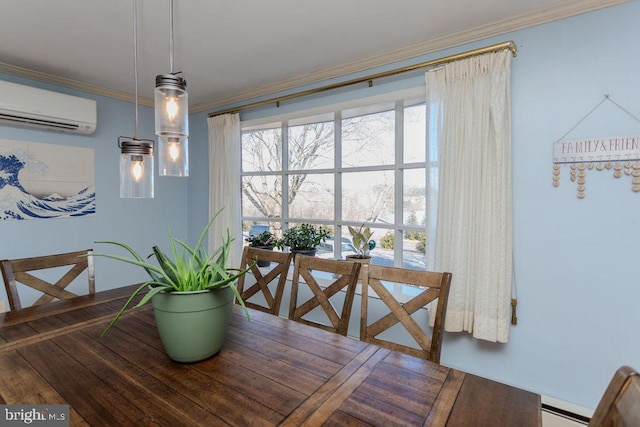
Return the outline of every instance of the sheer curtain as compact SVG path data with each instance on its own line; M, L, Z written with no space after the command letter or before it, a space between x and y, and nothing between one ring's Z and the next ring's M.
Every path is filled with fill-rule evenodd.
M228 261L228 265L239 267L241 258L242 246L241 202L239 197L241 185L240 181L241 155L241 135L239 113L208 117L209 145L209 214L210 218L223 208L210 230L208 244L210 249L220 246L228 231L234 239Z
M496 342L507 342L509 337L512 258L511 130L510 117L510 51L501 51L454 62L426 73L427 104L430 129L429 154L431 169L429 187L436 200L430 201L429 211L438 215L429 222L437 229L429 231L434 269L453 273L444 330L454 332L468 331L476 338Z

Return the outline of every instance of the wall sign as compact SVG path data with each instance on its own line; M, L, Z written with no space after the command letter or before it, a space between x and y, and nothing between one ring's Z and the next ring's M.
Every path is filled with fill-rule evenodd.
M93 149L20 141L0 140L0 220L16 220L87 216L95 214L95 197L94 180L95 170Z
M637 121L640 122L638 118L605 95L603 99L572 128L564 136L554 143L553 152L553 186L558 188L560 181L560 164L570 164L570 180L578 183L577 190L577 197L581 199L585 197L586 171L594 168L598 170L613 170L614 178L621 178L623 173L632 177L632 192L640 192L640 135L584 138L578 139L564 139L567 135L605 101L610 102Z
M563 140L557 141L554 146L554 163L596 162L618 161L625 162L640 159L640 135L634 136L594 138Z

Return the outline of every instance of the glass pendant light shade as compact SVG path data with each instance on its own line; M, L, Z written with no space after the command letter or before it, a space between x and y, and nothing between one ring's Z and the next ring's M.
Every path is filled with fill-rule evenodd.
M120 198L154 198L154 172L153 149L153 140L132 139L127 137L119 137L118 144L121 149L120 162Z
M174 27L173 22L174 0L170 0L170 47L169 51L170 67L170 73L157 75L154 96L155 124L155 132L159 140L159 175L166 176L186 177L189 173L188 166L188 102L187 83L182 76L182 71L174 72Z
M171 136L160 136L158 139L159 176L172 176L183 177L189 175L188 154L188 139Z
M118 145L121 151L120 158L120 198L154 198L154 169L153 152L154 140L142 139L138 137L138 80L137 57L137 0L133 0L133 42L134 64L135 110L135 137L130 137L120 136L118 139Z
M159 136L169 136L188 137L188 97L186 81L182 78L173 73L171 74L156 75L156 82L154 99L155 115L155 133Z

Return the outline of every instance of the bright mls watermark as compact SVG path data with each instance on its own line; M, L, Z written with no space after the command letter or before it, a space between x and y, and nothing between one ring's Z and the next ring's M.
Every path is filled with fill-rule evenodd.
M30 425L52 427L69 427L69 405L0 405L0 426L7 426Z

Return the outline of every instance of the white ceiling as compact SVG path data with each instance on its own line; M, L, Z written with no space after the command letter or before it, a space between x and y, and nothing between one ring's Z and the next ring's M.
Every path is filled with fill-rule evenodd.
M174 0L175 71L182 70L187 81L192 112L202 110L392 62L623 2L627 0L229 0ZM133 92L133 0L2 0L0 4L0 70L130 100ZM155 75L169 73L169 0L138 0L138 60L140 97L152 99Z

